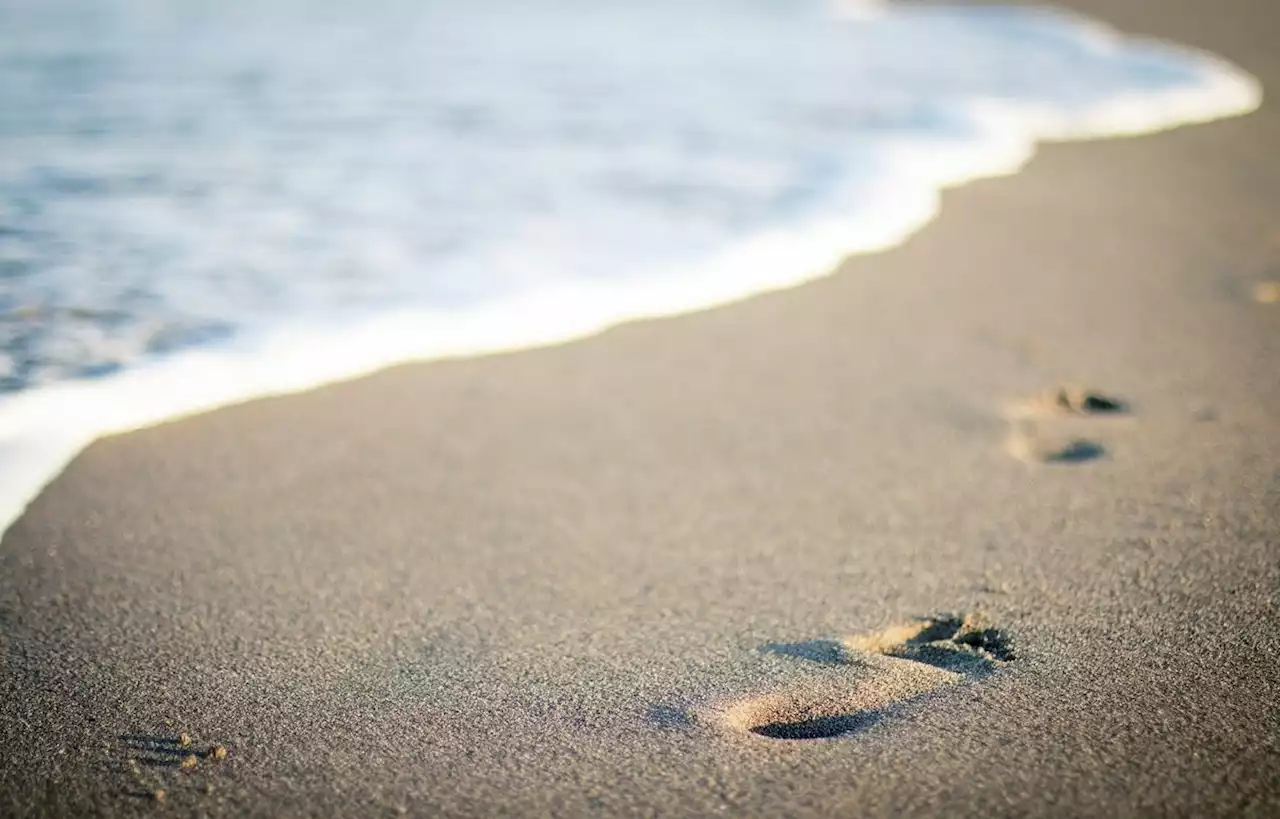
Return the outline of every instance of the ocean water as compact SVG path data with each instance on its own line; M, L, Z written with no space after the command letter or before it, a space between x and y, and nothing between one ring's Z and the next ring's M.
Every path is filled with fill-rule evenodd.
M785 0L373 0L314 3L290 0L0 0L0 527L7 527L42 486L94 438L251 397L303 389L406 360L514 349L587 335L622 321L706 308L829 273L844 254L890 248L933 217L943 187L1020 168L1039 141L1134 134L1249 112L1262 97L1257 81L1217 57L1166 43L1121 36L1096 23L1048 9Z

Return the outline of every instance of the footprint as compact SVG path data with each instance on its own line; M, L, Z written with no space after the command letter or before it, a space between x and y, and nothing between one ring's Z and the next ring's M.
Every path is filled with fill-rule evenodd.
M1024 418L1044 418L1080 416L1113 416L1128 414L1131 409L1126 401L1099 391L1075 385L1065 385L1023 398L1008 405L1005 414L1010 420Z
M932 691L988 675L1015 658L1007 638L976 615L962 617L942 615L893 626L878 632L841 639L765 645L760 651L822 666L824 670L783 688L695 709L693 722L714 724L736 733L787 741L828 739L855 733L892 715L893 709Z
M1048 433L1032 425L1021 423L1012 425L1006 441L1006 449L1012 456L1029 463L1077 463L1099 459L1106 455L1106 448L1096 440Z
M1106 455L1107 449L1099 439L1101 418L1130 415L1130 408L1127 402L1099 391L1072 385L1047 390L1011 403L1005 407L1004 416L1011 426L1005 445L1010 454L1026 462L1053 463L1076 463L1098 459Z
M229 756L226 747L220 744L197 743L185 732L179 735L138 733L118 736L121 758L112 767L127 775L129 784L125 791L130 795L159 802L163 802L188 791L210 794L214 791L214 777L223 771L223 762Z

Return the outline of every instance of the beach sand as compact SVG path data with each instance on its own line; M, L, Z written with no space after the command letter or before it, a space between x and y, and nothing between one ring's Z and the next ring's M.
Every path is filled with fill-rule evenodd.
M0 549L0 814L754 816L919 815L1276 815L1280 798L1280 304L1264 297L1280 274L1280 109L1266 104L1256 115L1146 137L1045 147L1023 173L948 192L940 218L899 250L851 259L835 277L702 314L633 324L575 344L480 359L412 365L301 395L258 401L95 443L32 504ZM1280 89L1280 7L1269 0L1077 0L1069 5L1126 29L1211 49Z

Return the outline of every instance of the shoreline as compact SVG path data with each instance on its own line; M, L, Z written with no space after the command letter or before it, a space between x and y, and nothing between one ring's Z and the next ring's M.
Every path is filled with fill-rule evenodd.
M1250 116L1132 139L1044 145L1022 172L945 191L939 217L895 250L847 259L837 274L712 311L623 325L575 343L489 357L404 365L307 393L254 401L92 443L29 507L0 544L0 741L15 752L0 767L0 813L139 814L165 809L222 814L600 815L1091 814L1264 815L1278 810L1275 709L1258 708L1278 688L1280 464L1280 312L1249 295L1280 266L1280 114L1269 103ZM1211 9L1187 0L1078 0L1069 6L1100 20L1220 53L1274 88L1280 81L1280 10L1249 0ZM1027 402L1029 447L1011 456L1008 404L1074 382L1126 402L1130 413L1102 418ZM919 669L895 624L946 612L965 624L930 637L972 666ZM793 742L808 704L821 719L873 708L876 719L845 740ZM201 756L191 772L162 764L183 732L200 753L222 744L226 760ZM1095 455L1058 461L1041 456L1075 439L1095 444ZM998 633L974 659L962 636L978 622ZM862 669L839 660L855 649L871 656ZM127 759L160 759L134 776Z

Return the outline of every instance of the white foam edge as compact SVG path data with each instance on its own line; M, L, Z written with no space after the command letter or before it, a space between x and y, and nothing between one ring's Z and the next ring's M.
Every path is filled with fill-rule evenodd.
M407 362L482 355L557 344L589 336L625 322L699 311L800 284L833 273L846 256L891 249L929 222L938 211L942 191L977 179L1016 173L1030 159L1038 142L1138 135L1249 113L1260 106L1263 92L1258 80L1215 55L1179 47L1180 51L1203 66L1207 81L1199 87L1117 96L1081 114L1070 115L993 100L976 102L972 112L990 139L957 151L939 150L937 143L899 143L886 158L893 169L879 189L875 211L863 211L858 222L834 214L804 226L790 226L751 238L692 271L631 284L566 282L467 312L412 310L385 314L342 328L296 325L147 361L100 379L63 382L13 394L0 401L0 529L7 531L31 502L84 448L97 439L253 399L299 392ZM1122 39L1110 28L1064 13L1075 25L1106 42Z
M860 21L873 20L887 15L890 11L888 0L828 0L828 11L837 19Z

